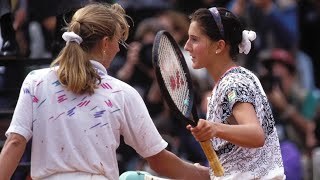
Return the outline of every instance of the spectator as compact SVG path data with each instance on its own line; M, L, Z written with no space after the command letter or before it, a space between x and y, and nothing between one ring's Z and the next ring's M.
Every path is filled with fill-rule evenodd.
M283 156L284 166L288 179L296 179L309 177L311 172L308 172L310 161L310 153L315 145L316 142L313 130L314 126L314 119L317 113L315 113L320 106L320 97L317 91L302 88L297 81L297 70L296 63L293 56L288 51L281 49L274 49L263 55L262 62L265 66L269 75L265 75L264 77L270 76L262 81L262 83L266 91L273 108L276 119L278 132ZM303 162L304 158L308 161Z
M243 23L248 27L254 30L258 34L257 39L254 44L252 55L247 57L245 66L251 70L256 72L259 65L257 61L255 61L259 52L265 49L278 48L288 49L290 51L297 49L299 37L298 30L297 8L295 0L288 0L288 6L278 7L277 1L269 0L232 0L227 7L241 18Z
M300 37L299 46L303 52L304 51L311 58L313 67L314 67L314 71L315 83L317 88L320 88L320 60L319 62L320 56L320 44L314 42L318 42L320 41L320 37L317 32L320 32L320 1L316 0L304 0L302 1L297 1L298 5L299 16L299 25Z
M142 21L138 25L136 33L135 31L134 41L129 44L126 58L125 62L121 68L116 72L116 77L132 85L141 95L144 99L147 94L150 88L154 78L154 74L152 62L152 48L154 39L157 32L163 28L159 23L156 18L150 17L152 18L147 18Z
M17 56L19 52L19 48L16 39L15 30L13 26L14 21L13 20L13 14L11 10L11 1L9 0L2 0L0 3L0 18L1 34L3 41L0 52L0 56Z

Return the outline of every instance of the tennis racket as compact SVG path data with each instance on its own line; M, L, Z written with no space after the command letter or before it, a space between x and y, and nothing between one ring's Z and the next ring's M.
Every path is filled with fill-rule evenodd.
M161 92L168 105L177 118L185 121L194 127L197 126L198 120L199 120L197 110L195 105L193 88L192 81L187 64L186 63L183 55L179 47L173 37L166 31L162 30L157 33L154 42L152 53L152 58L156 76ZM212 147L210 140L204 142L200 142L202 148L208 160L210 165L213 170L215 176L223 176L224 170L220 163L215 151Z

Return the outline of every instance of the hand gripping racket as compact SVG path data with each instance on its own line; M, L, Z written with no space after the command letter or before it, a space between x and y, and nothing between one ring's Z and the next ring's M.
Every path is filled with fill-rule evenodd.
M184 120L191 125L195 127L197 124L199 119L198 116L194 101L194 94L192 85L192 81L187 64L186 63L183 55L179 47L176 42L173 38L168 32L163 30L158 32L155 38L152 53L153 67L154 65L157 80L162 94L173 113L180 119ZM210 165L214 172L214 175L219 177L224 175L224 170L220 163L216 153L212 147L210 140L204 142L200 142L202 148L206 156L209 161Z

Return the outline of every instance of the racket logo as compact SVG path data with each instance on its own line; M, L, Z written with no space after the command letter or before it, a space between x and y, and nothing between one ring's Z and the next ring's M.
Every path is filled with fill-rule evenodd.
M189 99L185 99L183 102L184 105L187 106L189 105Z
M182 78L179 73L179 71L177 71L175 76L170 76L170 87L172 91L173 89L173 91L178 89L184 85L184 82Z

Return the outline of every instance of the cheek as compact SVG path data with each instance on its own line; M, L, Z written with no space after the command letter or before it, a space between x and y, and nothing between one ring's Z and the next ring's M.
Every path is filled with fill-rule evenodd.
M198 57L201 57L205 55L206 53L205 47L203 45L199 44L197 45L195 45L193 49L194 55Z
M118 44L117 44L113 46L112 47L110 50L111 53L110 54L111 60L120 50Z
M192 51L192 54L195 55L199 55L199 45L195 44L194 43L191 47Z

